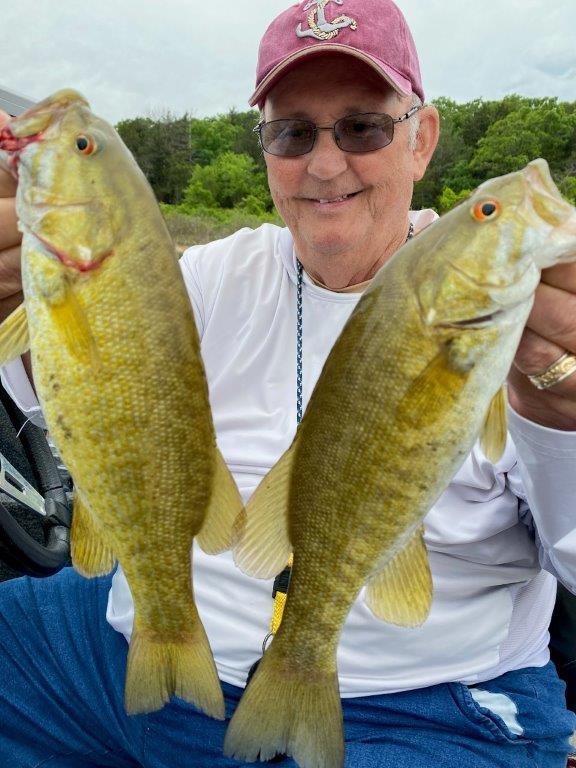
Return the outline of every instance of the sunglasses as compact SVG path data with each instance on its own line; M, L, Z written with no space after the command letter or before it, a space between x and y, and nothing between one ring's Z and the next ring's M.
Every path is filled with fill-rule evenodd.
M356 153L369 152L384 148L393 141L395 124L406 121L423 106L417 105L397 119L383 113L365 113L349 115L338 120L331 126L318 126L311 121L300 119L282 119L259 123L253 130L258 135L262 149L269 154L284 157L295 157L309 153L313 148L320 130L332 130L335 143L342 151Z

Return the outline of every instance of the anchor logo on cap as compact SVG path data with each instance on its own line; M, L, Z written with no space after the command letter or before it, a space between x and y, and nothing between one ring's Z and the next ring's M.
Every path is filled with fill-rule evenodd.
M332 1L339 5L343 4L344 0L310 0L303 9L305 11L312 9L307 18L309 29L303 30L301 22L296 29L296 35L299 37L313 37L319 40L328 40L337 36L340 29L349 27L352 31L357 29L357 21L344 15L339 16L331 21L327 21L325 15L325 7Z

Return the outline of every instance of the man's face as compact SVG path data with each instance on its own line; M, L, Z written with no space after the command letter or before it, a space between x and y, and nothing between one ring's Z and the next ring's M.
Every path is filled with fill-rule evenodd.
M297 253L307 268L313 270L323 261L345 257L353 267L357 262L360 272L370 259L399 239L401 245L408 226L407 216L412 194L415 172L408 121L396 125L393 142L385 148L367 153L347 153L338 148L330 131L319 131L313 151L300 157L284 158L266 154L269 184L275 204L294 237ZM321 126L331 125L340 118L354 113L383 112L397 118L410 109L410 98L402 101L365 65L351 57L339 55L327 55L313 58L286 75L271 91L266 100L264 114L266 120L295 117L308 119ZM345 200L337 202L320 202L334 200L348 195Z

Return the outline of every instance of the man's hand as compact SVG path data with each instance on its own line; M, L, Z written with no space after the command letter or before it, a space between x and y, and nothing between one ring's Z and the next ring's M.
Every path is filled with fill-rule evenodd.
M576 431L576 373L547 390L539 390L531 383L526 374L540 374L567 352L576 355L576 263L555 266L542 272L542 280L536 292L536 298L509 377L509 396L512 407L521 415L530 420L555 429Z
M21 264L20 245L22 237L17 228L17 221L15 207L16 181L0 161L0 322L16 308L23 300L20 262ZM0 130L10 118L6 113L0 111Z

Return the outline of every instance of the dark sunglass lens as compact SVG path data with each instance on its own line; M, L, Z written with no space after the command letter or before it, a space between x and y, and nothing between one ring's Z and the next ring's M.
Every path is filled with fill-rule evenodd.
M364 152L376 150L384 147L391 143L394 133L394 123L390 116L382 114L363 114L348 116L340 120L335 124L336 140L342 150L352 152Z
M314 125L305 121L293 120L276 120L263 124L261 131L261 139L264 150L272 154L282 156L295 156L309 152L312 148L314 143Z

